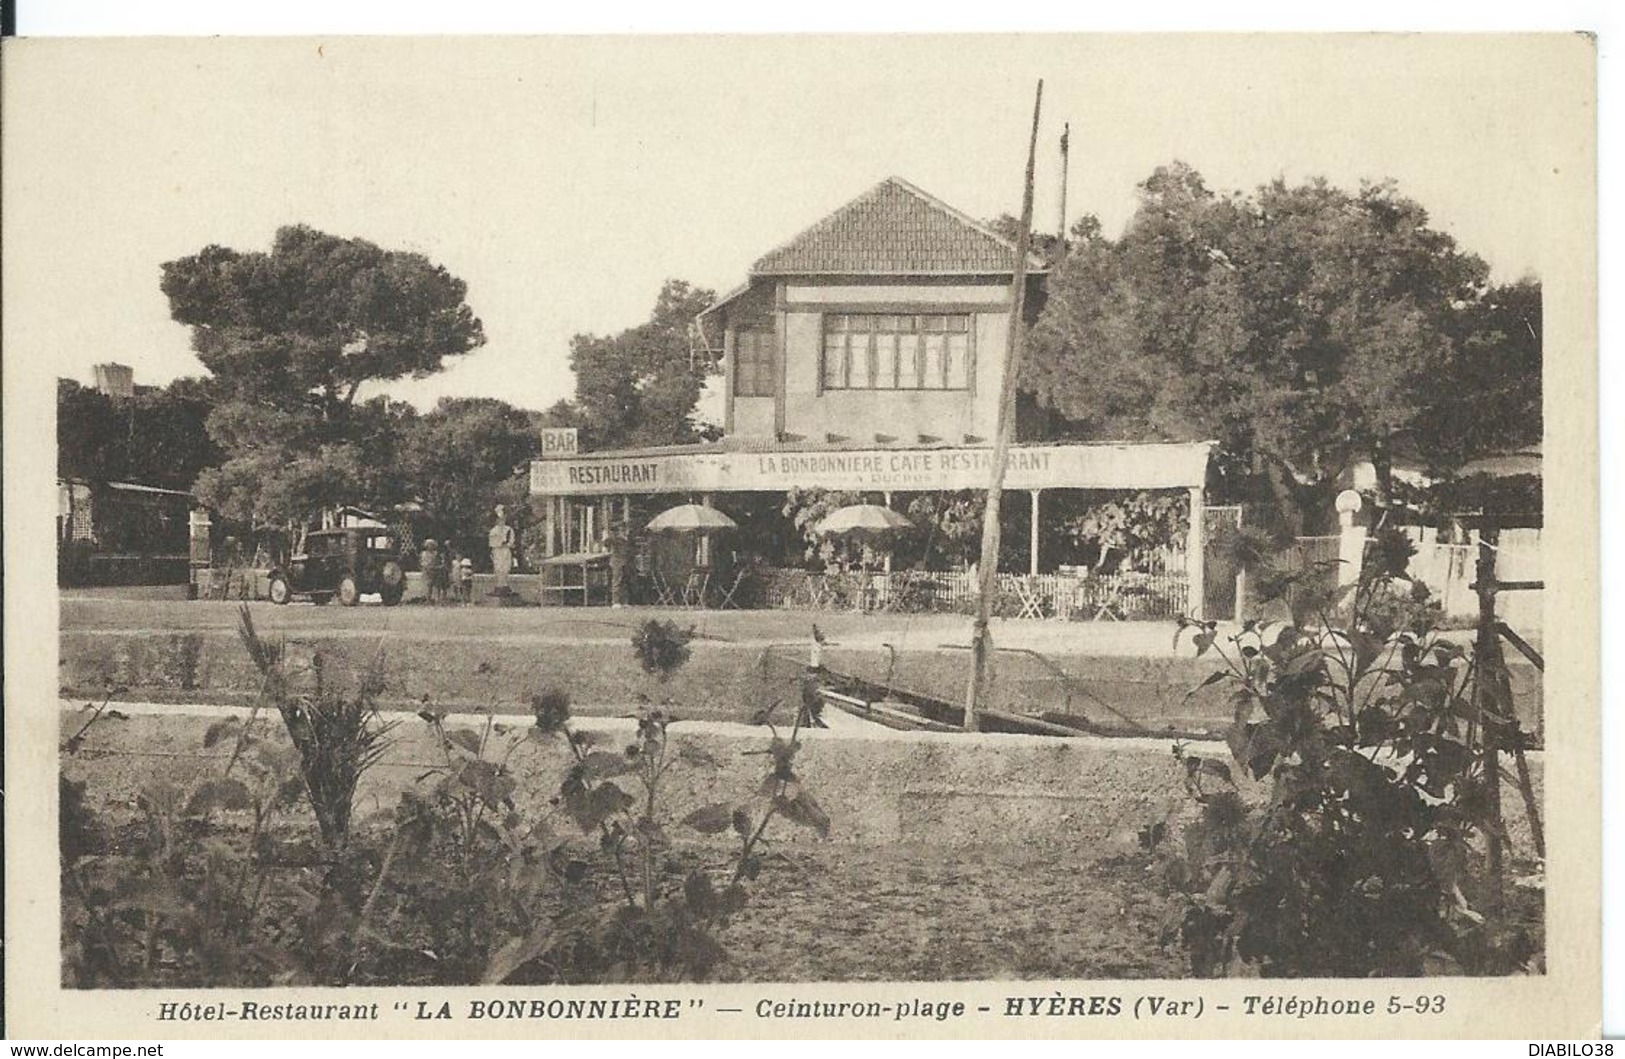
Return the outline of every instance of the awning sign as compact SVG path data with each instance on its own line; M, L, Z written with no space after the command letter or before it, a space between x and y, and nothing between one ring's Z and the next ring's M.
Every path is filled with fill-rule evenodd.
M943 491L986 488L991 468L990 447L887 450L662 453L645 456L606 455L532 461L531 492L536 495L604 495L703 492L783 491L796 487L859 491ZM1021 446L1010 449L1005 481L1007 489L1081 488L1138 489L1201 487L1205 482L1210 442L1184 444Z

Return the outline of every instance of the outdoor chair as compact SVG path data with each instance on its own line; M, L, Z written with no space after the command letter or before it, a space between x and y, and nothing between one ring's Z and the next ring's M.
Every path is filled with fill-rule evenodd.
M1045 599L1039 586L1026 578L1020 578L1014 582L1020 607L1018 617L1024 619L1040 619L1044 618Z
M1120 621L1125 620L1123 593L1124 587L1120 580L1115 577L1108 579L1107 591L1094 615L1094 620L1107 620Z
M807 593L809 606L816 609L823 607L832 598L832 590L826 574L809 574L807 578Z
M678 606L677 589L658 571L653 571L651 575L651 582L655 592L655 604L659 606Z
M681 593L680 602L682 606L704 608L706 592L709 586L710 574L708 570L695 569L691 571Z
M748 571L740 568L736 573L730 585L721 591L717 603L717 609L740 608L734 599L746 579Z

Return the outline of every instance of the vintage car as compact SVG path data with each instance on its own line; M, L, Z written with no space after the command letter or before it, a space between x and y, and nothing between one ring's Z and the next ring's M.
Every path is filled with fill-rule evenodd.
M405 587L405 572L399 560L399 542L395 536L379 528L352 528L312 531L306 535L303 551L290 556L288 562L272 569L267 593L274 604L287 604L295 594L307 596L314 604L323 605L336 596L342 605L353 606L359 603L362 595L376 593L386 606L400 603Z

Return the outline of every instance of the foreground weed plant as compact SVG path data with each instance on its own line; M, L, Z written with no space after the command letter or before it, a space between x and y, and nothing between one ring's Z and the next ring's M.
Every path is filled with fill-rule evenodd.
M391 724L380 719L375 706L381 659L351 692L340 691L325 678L320 654L311 657L302 691L287 663L285 645L260 637L245 606L239 628L246 649L262 676L262 695L246 720L230 717L209 726L201 741L205 750L230 745L224 767L187 785L161 779L146 784L136 798L137 823L124 828L107 827L85 804L85 784L61 781L63 935L78 942L64 946L64 981L81 987L168 984L343 984L355 962L357 915L371 867L367 857L350 846L351 821L357 784L386 751ZM302 805L315 820L318 845L286 840ZM90 726L117 714L103 704L62 748L67 755L80 754ZM269 703L282 721L287 742L267 737L260 710Z
M572 724L569 698L552 690L534 696L529 726L499 723L496 670L483 662L470 677L488 690L484 717L472 728L425 701L420 712L436 756L387 810L357 819L361 780L384 758L395 729L375 709L385 667L380 653L347 691L328 673L320 651L296 662L285 644L260 635L245 607L239 635L262 678L262 696L246 718L229 717L209 726L201 742L223 763L192 782L153 781L136 798L134 822L108 823L88 806L86 784L61 781L64 983L75 987L633 982L711 978L727 955L720 937L763 869L776 820L827 834L831 822L795 771L800 726L770 733L764 778L753 796L669 818L666 802L674 769L720 772L726 765L671 732L678 723L670 702L645 703L625 744ZM625 661L663 688L686 661L693 630L653 621L640 628ZM123 716L101 703L61 747L65 757L85 753L91 727ZM559 754L518 754L527 747L566 751L563 774L536 768ZM669 829L692 832L693 842L674 842ZM716 837L732 834L728 853L717 852Z
M1200 815L1183 830L1181 843L1164 843L1171 829L1161 820L1141 832L1142 845L1159 849L1169 881L1182 900L1167 940L1179 944L1198 976L1246 973L1296 977L1503 974L1540 968L1539 925L1512 913L1491 855L1505 833L1491 785L1500 783L1499 764L1482 742L1485 724L1507 724L1508 702L1488 710L1474 683L1482 678L1469 651L1432 633L1424 600L1405 587L1406 549L1390 542L1350 594L1340 623L1328 604L1317 627L1247 622L1239 634L1222 641L1213 622L1183 621L1200 654L1213 650L1225 663L1203 685L1228 684L1235 717L1227 735L1230 763L1174 747ZM1267 786L1261 804L1247 799L1233 769Z

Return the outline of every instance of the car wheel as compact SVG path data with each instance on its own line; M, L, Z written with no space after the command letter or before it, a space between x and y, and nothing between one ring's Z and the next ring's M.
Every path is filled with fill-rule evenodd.
M338 599L342 606L354 606L358 604L360 599L360 592L358 584L353 577L347 576L340 581L338 589Z
M314 593L311 597L312 603L318 606L324 606L330 602L332 598L332 593Z
M280 575L273 575L270 579L268 586L268 597L273 604L280 605L285 605L291 600L291 590L286 578Z

